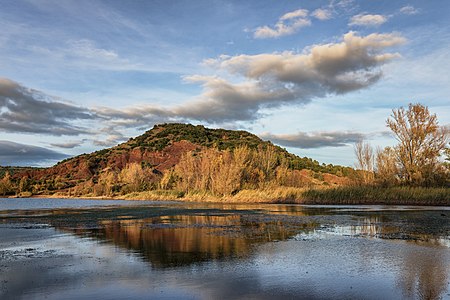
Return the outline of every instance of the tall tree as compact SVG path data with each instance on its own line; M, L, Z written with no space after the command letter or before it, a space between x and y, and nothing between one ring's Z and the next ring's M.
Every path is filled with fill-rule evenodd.
M408 110L402 107L393 110L391 117L387 119L387 126L391 129L399 143L395 149L400 168L400 176L406 183L413 184L427 184L433 178L433 174L439 165L439 158L441 151L445 148L448 137L448 129L444 127L439 126L436 115L430 113L427 107L420 104L409 104Z

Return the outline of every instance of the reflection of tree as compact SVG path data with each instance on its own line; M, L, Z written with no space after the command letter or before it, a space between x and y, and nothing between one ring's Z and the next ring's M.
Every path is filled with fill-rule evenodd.
M279 217L268 218L267 216L253 215L233 215L216 216L206 215L191 215L163 216L146 219L120 220L114 220L102 221L100 228L84 230L73 230L76 234L85 235L112 242L116 245L129 250L135 251L151 262L154 267L170 267L186 265L203 261L221 259L228 257L241 257L249 255L252 245L273 240L283 240L291 237L297 233L299 229L308 228L315 225L302 224L298 226L288 224Z
M418 295L420 299L440 299L442 294L446 291L448 284L448 270L450 267L447 263L448 259L446 259L441 251L433 251L435 248L430 248L429 241L427 249L424 251L416 250L418 251L405 251L402 265L403 269L397 281L398 286L402 289L404 296L411 298L415 295ZM411 241L411 243L421 244L424 242ZM423 237L423 241L427 239L427 237Z
M368 215L351 226L341 226L334 229L342 235L372 237L405 240L409 247L403 247L403 243L399 245L400 257L401 261L394 261L399 264L400 268L397 281L397 286L402 290L404 298L435 299L440 299L443 293L447 290L448 282L448 271L450 268L449 260L445 252L442 251L442 247L445 247L445 239L440 239L436 234L422 233L418 233L414 225L419 224L426 224L426 222L413 222L413 219L409 218L403 223L399 224L392 221L390 215L375 214L377 215ZM364 252L363 256L365 268L370 269L372 265L377 263L377 257L373 255L373 248L363 248Z

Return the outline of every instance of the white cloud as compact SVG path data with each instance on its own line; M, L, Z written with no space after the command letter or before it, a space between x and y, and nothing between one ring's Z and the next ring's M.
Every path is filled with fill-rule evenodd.
M367 14L360 14L353 16L350 20L349 25L352 26L364 26L373 27L378 26L386 22L388 18L386 16L375 14L377 15Z
M304 9L299 9L294 11L287 13L280 17L277 23L273 27L265 26L259 27L254 30L254 38L264 39L265 38L275 38L296 33L300 28L311 25L311 22L308 17L308 10Z
M109 147L114 146L118 144L127 140L129 138L124 137L123 135L119 133L120 134L108 134L105 140L101 140L99 139L93 140L93 144L96 146ZM154 124L152 123L148 125L150 126L149 127Z
M403 7L399 10L400 12L401 13L407 15L414 15L419 13L419 10L414 7L410 5L408 5Z
M203 92L197 99L178 108L177 113L195 119L213 121L248 120L257 119L259 108L278 106L291 102L302 103L307 103L316 98L324 97L330 94L342 94L369 87L379 80L382 75L380 66L400 56L398 53L383 53L383 49L401 44L405 42L404 38L396 34L373 34L363 37L357 35L352 31L343 36L343 42L321 45L316 45L309 48L308 52L302 53L289 52L253 55L221 56L219 58L206 60L205 63L219 71L225 71L233 75L243 77L243 81L236 84L221 78L208 76L189 76L186 80L202 84Z
M61 143L50 143L50 147L51 146L59 148L71 149L74 148L81 146L83 143L87 141L87 139L81 139L83 140L75 141L69 141Z
M332 18L332 12L328 9L316 9L310 14L313 16L318 19L324 21L322 20L327 20Z
M67 52L74 56L78 56L84 58L90 59L111 60L115 60L119 58L119 55L115 51L98 48L93 41L85 39L79 40L72 40L67 42L69 49L67 49Z
M116 50L102 48L93 40L86 39L72 40L72 39L65 42L64 46L39 46L33 45L28 47L29 51L34 54L35 60L39 63L41 60L46 62L50 65L64 66L72 69L75 68L101 70L124 71L149 71L150 69L141 63L133 62L126 58L120 56Z
M307 17L308 13L308 10L304 9L299 9L294 11L284 14L280 19L282 21L294 19L303 18Z
M101 47L94 41L87 39L82 39L78 40L70 40L66 42L66 48L49 49L50 52L59 56L61 63L77 67L102 70L112 70L117 71L136 70L145 71L146 67L139 63L130 62L128 59L120 56L117 51L110 49L105 49Z
M96 114L102 117L117 128L134 128L163 121L179 121L194 120L217 124L240 121L253 121L261 117L261 109L277 107L291 103L306 104L316 98L321 98L334 94L344 94L352 91L364 89L376 83L382 76L380 66L400 56L398 53L383 52L385 49L402 43L406 40L397 34L373 34L361 37L351 31L343 36L343 42L320 45L315 45L300 53L290 52L231 56L223 55L215 59L205 60L204 64L213 68L216 72L226 74L230 77L241 78L241 81L232 81L216 76L194 75L183 77L187 83L201 84L203 90L201 94L190 101L176 106L166 107L154 105L144 105L122 109L100 108L92 109Z
M355 6L354 0L340 0L342 1L337 1L337 4L336 1L331 1L331 5L334 6L343 7L341 8L346 8L350 6Z

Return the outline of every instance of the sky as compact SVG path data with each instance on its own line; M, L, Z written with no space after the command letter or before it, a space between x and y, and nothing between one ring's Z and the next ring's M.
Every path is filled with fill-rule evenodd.
M413 103L425 104L444 126L450 125L450 2L446 0L417 1L413 0L329 0L325 1L259 0L237 1L205 0L186 1L178 0L127 1L111 0L0 0L0 165L49 166L64 158L113 146L141 134L156 124L174 122L201 124L207 127L246 130L285 148L290 152L326 163L354 166L354 144L362 139L377 147L393 146L396 142L385 125L393 109Z

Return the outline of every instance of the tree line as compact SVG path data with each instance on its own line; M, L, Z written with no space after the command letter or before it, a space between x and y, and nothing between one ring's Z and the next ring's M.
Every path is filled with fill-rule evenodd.
M450 167L449 131L448 127L439 125L436 115L430 113L428 107L421 104L409 104L408 108L401 107L393 110L391 116L386 120L386 124L398 142L395 146L375 149L368 143L363 141L356 143L354 148L357 161L356 166L360 171L360 183L367 184L377 184L385 186L401 185L418 186L449 186Z

